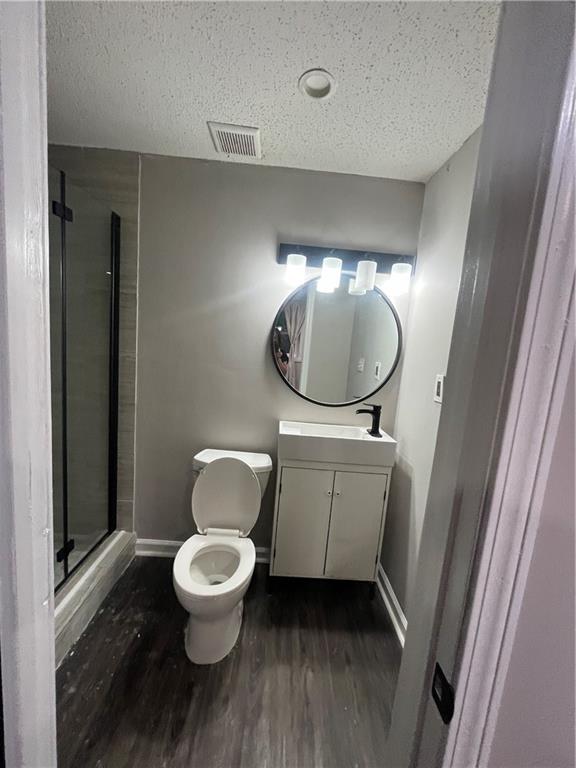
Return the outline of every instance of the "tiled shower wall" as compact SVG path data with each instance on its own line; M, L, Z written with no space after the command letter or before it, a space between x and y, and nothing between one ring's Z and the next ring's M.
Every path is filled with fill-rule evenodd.
M136 328L137 306L139 183L139 157L137 153L87 148L49 145L49 165L66 173L69 182L86 190L93 197L102 201L121 217L119 368L119 408L117 528L130 531L134 530L134 449L136 374Z

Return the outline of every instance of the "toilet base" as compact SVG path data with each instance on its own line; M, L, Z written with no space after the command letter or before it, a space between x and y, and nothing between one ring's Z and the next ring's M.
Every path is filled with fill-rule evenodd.
M185 650L190 661L198 665L214 664L226 657L234 646L238 638L241 626L243 613L243 600L240 600L230 613L212 620L208 620L190 615L185 631Z

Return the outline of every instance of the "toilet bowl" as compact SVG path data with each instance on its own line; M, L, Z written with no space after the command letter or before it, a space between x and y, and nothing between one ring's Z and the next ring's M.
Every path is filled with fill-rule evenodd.
M256 559L254 543L247 537L259 516L261 499L267 484L272 465L270 457L264 454L207 450L195 456L194 466L200 473L192 491L192 511L199 533L192 536L179 549L173 565L173 583L178 600L189 614L185 635L185 649L189 659L196 664L210 664L222 660L235 645L241 627L244 596L251 581Z

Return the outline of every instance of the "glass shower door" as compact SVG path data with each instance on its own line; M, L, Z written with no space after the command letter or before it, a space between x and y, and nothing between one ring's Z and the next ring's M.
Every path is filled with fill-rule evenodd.
M69 183L64 174L50 169L49 175L52 206L50 221L51 323L54 512L55 582L58 587L79 563L115 528L116 509L118 323L119 232L120 220L104 203L94 198L85 190Z
M109 531L109 437L112 277L111 250L111 210L83 190L68 183L66 191L66 203L73 212L73 220L66 227L67 359L66 363L68 492L67 501L69 540L73 540L75 546L69 551L68 567L70 571Z
M64 519L64 471L63 400L62 377L63 352L62 303L62 276L61 267L62 238L60 219L54 215L49 214L49 283L50 317L52 426L53 533L54 555L54 583L57 588L65 578L64 560L58 555L63 549L65 540ZM61 196L61 174L53 168L49 168L49 199L59 201Z

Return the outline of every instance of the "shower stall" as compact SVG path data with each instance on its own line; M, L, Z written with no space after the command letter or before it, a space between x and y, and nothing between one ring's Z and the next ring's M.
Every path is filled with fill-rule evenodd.
M54 568L57 590L83 561L116 527L118 400L119 269L120 265L120 217L86 190L69 182L64 172L49 167L49 238L52 416Z

